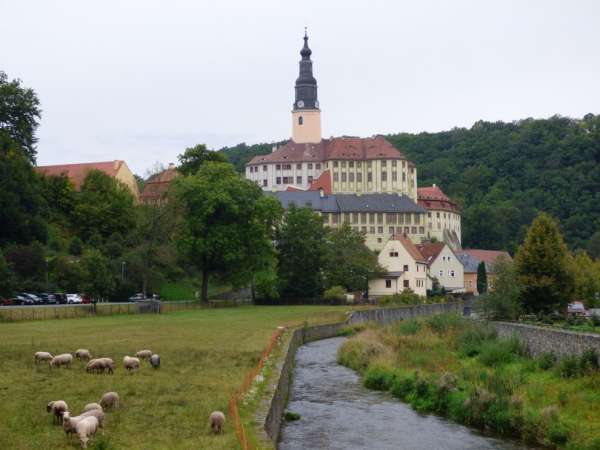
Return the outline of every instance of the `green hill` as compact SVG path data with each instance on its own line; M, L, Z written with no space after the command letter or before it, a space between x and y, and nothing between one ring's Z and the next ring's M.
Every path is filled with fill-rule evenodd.
M525 228L539 211L547 211L559 220L571 248L585 248L592 234L600 230L600 115L587 114L582 120L556 116L546 119L527 119L508 123L479 121L470 128L459 128L436 133L402 133L385 136L418 165L419 186L437 184L463 207L463 245L467 246L514 251L518 242L522 240ZM241 145L221 150L240 171L254 155L270 153L274 144Z

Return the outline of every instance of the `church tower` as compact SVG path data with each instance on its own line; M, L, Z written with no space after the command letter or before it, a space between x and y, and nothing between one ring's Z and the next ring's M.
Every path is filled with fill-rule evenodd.
M305 30L304 45L300 52L301 58L299 65L299 76L296 81L295 86L295 101L293 106L292 117L293 122L292 129L292 140L296 143L319 143L321 140L321 122L319 104L317 97L317 83L312 72L312 62L310 58L312 52L308 46L308 37Z

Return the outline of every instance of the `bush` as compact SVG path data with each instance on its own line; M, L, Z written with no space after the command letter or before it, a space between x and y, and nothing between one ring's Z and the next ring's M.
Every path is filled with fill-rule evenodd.
M405 335L413 335L417 333L421 328L420 324L417 320L411 319L409 320L404 320L399 323L397 330L400 334Z
M366 371L364 375L364 386L370 389L381 391L386 391L391 388L394 377L393 373L390 369L379 366L370 366Z
M457 344L457 349L460 355L471 357L478 355L484 342L496 339L497 333L492 328L478 324L468 326L468 327L458 335L456 340Z
M598 356L595 350L591 348L587 348L582 354L580 358L580 368L582 372L595 371L599 369L599 365Z
M556 355L552 352L548 352L541 354L537 359L537 363L538 367L542 370L548 370L555 366L557 360Z
M401 400L406 400L409 395L414 391L415 381L415 376L405 376L398 375L393 378L392 383L390 390L393 395Z
M357 339L350 339L341 346L338 352L338 362L343 365L357 371L361 371L367 368L372 358L373 358L383 353L385 349L383 345L377 342L373 342Z
M345 301L345 297L346 291L343 287L339 286L334 286L324 291L323 297L324 299L333 303L340 303Z
M594 327L600 327L600 315L596 314L592 314L589 320L590 320L590 325Z
M412 291L407 289L398 294L388 296L384 296L380 297L377 301L379 305L383 306L400 305L414 305L424 303L422 298L416 294Z
M572 378L577 377L580 373L580 359L576 356L567 356L560 361L558 365L558 372L561 377L566 378Z
M455 314L443 314L429 317L426 322L430 329L440 335L445 334L449 330L454 328L458 328L460 325L464 324L464 320L459 316Z
M292 411L285 411L284 415L284 419L289 422L290 421L296 421L300 419L301 418L300 414L297 413Z
M517 339L513 338L508 340L488 341L482 344L479 356L479 361L484 365L490 367L496 367L513 361L515 357L523 354L522 344Z

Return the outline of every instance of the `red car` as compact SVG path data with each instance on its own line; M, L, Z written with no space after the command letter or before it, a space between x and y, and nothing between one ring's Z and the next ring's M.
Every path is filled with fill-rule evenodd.
M14 304L14 302L9 298L1 298L0 296L0 306L9 306Z
M81 294L82 302L84 304L88 304L92 303L92 300L90 296L85 294Z

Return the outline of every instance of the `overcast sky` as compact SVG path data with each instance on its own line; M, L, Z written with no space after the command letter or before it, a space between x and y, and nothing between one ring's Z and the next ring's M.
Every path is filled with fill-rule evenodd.
M0 69L38 92L43 112L39 133L38 164L125 159L134 172L142 174L157 161L168 164L186 147L205 142L212 149L241 142L254 143L287 139L291 133L291 108L304 26L308 26L315 75L318 82L324 136L351 135L367 136L379 133L437 131L459 126L470 127L476 120L504 120L559 115L580 117L589 112L600 113L600 1L457 1L378 1L372 0L220 1L100 1L0 0Z

